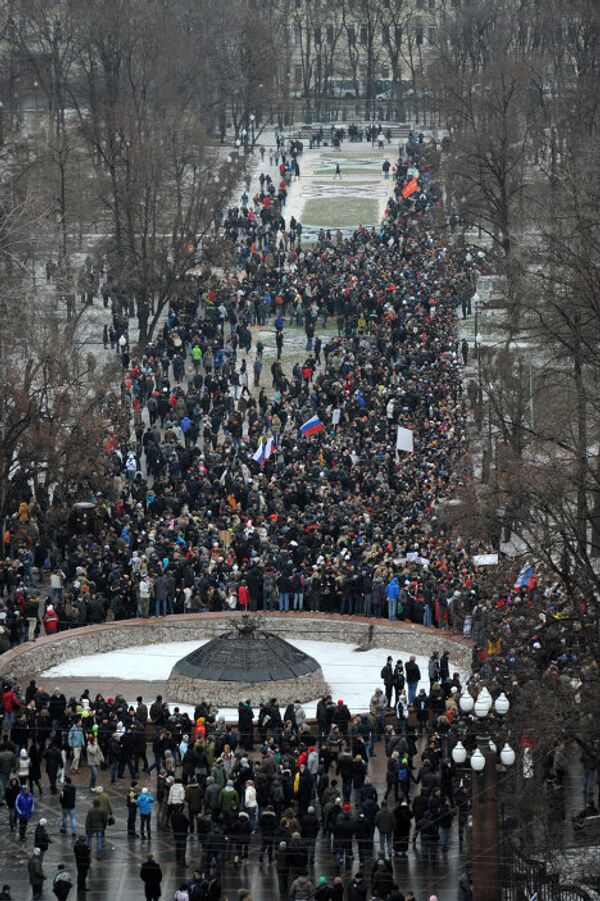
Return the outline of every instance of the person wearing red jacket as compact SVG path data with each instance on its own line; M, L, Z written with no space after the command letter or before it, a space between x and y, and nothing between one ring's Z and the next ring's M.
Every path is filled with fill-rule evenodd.
M249 601L249 591L245 581L243 581L238 589L238 600L240 607L246 610L248 609Z
M2 737L10 738L11 729L15 722L17 712L20 706L19 701L15 693L11 687L7 687L2 694L2 710L3 714L2 729Z
M55 634L58 629L59 618L53 606L54 605L49 605L43 618L43 622L46 634Z

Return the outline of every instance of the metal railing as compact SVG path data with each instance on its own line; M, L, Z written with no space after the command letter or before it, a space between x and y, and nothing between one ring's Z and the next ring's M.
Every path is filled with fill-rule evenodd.
M573 885L560 885L558 874L549 873L544 862L527 857L510 837L505 837L502 869L503 901L593 901L592 896L580 887Z

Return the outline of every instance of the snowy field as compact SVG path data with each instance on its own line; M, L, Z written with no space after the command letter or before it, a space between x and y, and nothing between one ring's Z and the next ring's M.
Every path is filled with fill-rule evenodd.
M380 672L389 655L406 663L410 655L396 650L379 648L364 652L357 652L354 645L332 642L292 640L291 644L318 660L334 700L343 699L353 713L366 710L375 688L382 687ZM93 693L93 678L98 677L124 680L165 682L176 662L208 641L196 641L165 643L125 649L75 658L45 671L42 676L48 678L90 678ZM419 686L429 690L429 681L427 675L427 658L416 656L423 677ZM309 716L315 716L317 697L312 701L303 705ZM239 701L247 696L252 700L251 688L241 688ZM227 717L236 715L236 709L222 709L221 713ZM177 704L177 698L165 698L171 704ZM192 710L188 706L181 704L181 710ZM450 657L450 672L455 672ZM461 672L461 680L466 675Z

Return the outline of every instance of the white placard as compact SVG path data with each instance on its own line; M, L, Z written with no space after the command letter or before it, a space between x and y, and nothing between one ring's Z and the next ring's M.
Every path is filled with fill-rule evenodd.
M498 554L482 554L478 555L474 555L472 559L475 566L489 566L498 565L499 559Z
M339 424L341 415L341 411L338 407L332 411L332 425L336 425Z
M413 431L398 425L397 432L396 450L411 453L414 451L414 440Z

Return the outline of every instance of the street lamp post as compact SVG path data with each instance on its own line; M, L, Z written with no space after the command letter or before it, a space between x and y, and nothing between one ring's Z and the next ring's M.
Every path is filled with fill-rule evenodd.
M498 755L503 768L514 765L516 754L506 741L499 755L490 734L491 726L488 716L493 705L496 713L503 718L510 708L509 700L503 692L494 703L487 688L482 688L476 700L465 690L459 701L461 711L466 714L474 712L477 719L477 746L471 755L470 762L474 777L472 781L472 861L473 901L502 901L502 884L500 866L500 846L498 825L497 772ZM458 765L464 764L468 753L460 741L452 750L453 761Z
M251 151L254 152L255 140L255 121L256 119L255 114L251 113L249 117L251 130Z

